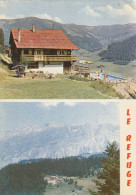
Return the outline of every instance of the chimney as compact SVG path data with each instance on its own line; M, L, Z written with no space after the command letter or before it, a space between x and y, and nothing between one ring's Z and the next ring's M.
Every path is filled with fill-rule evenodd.
M21 40L21 33L19 28L18 30L18 42L22 41Z
M32 32L36 32L36 27L33 23L32 28Z

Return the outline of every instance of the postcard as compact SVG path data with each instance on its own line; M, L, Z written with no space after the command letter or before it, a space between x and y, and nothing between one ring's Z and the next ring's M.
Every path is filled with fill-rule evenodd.
M92 194L109 194L117 194L124 195L136 193L135 181L136 175L135 167L136 161L136 149L135 135L136 127L135 123L136 119L136 108L135 101L92 101L69 100L61 101L50 101L36 101L22 102L18 101L6 102L0 102L0 144L0 193L3 195L11 194L18 195L24 194L45 195L64 194L68 195L77 194L87 195Z
M136 194L136 143L135 139L136 131L136 105L135 103L136 95L136 1L134 0L57 0L0 0L0 195L121 195L132 195Z
M58 101L54 102L50 101L44 101L42 102L1 102L0 105L1 110L0 137L0 190L0 194L5 195L16 195L27 194L42 195L47 194L70 195L77 194L81 195L98 194L120 194L120 102L108 102L72 101L66 101L62 102Z
M135 0L85 0L45 0L0 0L0 80L1 84L0 99L136 99L136 93L136 26L135 22L136 18L136 5Z

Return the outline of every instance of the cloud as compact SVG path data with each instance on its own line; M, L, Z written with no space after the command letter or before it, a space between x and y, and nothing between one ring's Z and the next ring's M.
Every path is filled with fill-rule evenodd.
M123 8L118 9L111 6L112 5L107 5L104 9L105 11L109 13L109 15L114 16L125 16L130 17L135 16L136 18L136 10L131 7L130 5L126 4L125 4L121 7Z
M110 102L103 100L105 101L101 101L100 104L104 105L108 105Z
M91 6L86 6L82 11L87 15L88 15L96 17L100 17L101 16L100 13L97 12L93 9L89 7Z
M76 105L78 103L73 101L67 100L69 101L62 102L66 105L72 107Z
M99 7L96 9L104 14L106 14L106 15L111 17L112 18L116 18L120 17L128 19L128 18L130 19L131 17L131 21L133 18L135 21L136 17L136 10L128 4L126 2L125 4L120 7L121 8L116 8L110 5L108 5L105 7Z
M62 20L58 17L54 17L53 20L59 23L62 23Z
M125 0L123 1L134 9L136 9L136 0Z
M1 16L0 14L0 19L11 19L9 17L4 14L2 14Z
M109 4L104 7L105 6L100 6L93 8L92 8L88 5L84 8L82 10L86 15L96 17L101 17L105 18L109 17L109 20L118 20L122 21L126 20L126 23L132 21L130 22L135 22L136 18L136 0L125 0L123 1L125 2L116 4L116 7L110 4Z
M52 17L49 15L45 13L40 15L39 14L35 15L35 16L39 18L44 19L52 20Z
M45 19L52 20L59 23L62 23L62 21L59 17L55 17L53 18L49 15L45 13L45 14L38 15L40 14L34 16L37 17L41 19ZM0 19L11 19L22 18L26 17L23 15L17 15L17 16L13 18L9 17L4 14L1 14L0 17Z
M50 107L55 107L60 103L56 101L50 101L48 102L42 102L42 106L49 108Z
M45 13L43 14L38 14L34 16L42 19L46 19L55 21L59 23L62 23L62 20L58 17L53 17L53 18L49 15Z
M1 138L3 134L1 133L4 132L4 128L5 122L7 122L5 118L6 118L6 112L4 107L4 103L0 103L0 138Z
M0 0L0 7L6 7L6 1L2 0Z
M76 105L77 103L78 102L71 101L67 100L69 101L62 102L58 101L52 101L54 100L45 102L40 103L43 104L41 105L47 108L54 107L56 107L58 104L63 103L64 105L72 107Z
M16 18L25 18L24 15L17 15Z

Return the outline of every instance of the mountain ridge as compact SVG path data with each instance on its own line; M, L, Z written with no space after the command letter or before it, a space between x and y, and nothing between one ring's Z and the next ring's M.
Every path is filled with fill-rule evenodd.
M58 23L54 21L45 19L41 19L36 17L26 17L28 18L10 19L0 19L0 28L2 28L4 32L5 38L5 45L9 45L8 41L9 41L10 30L13 28L19 28L30 29L32 28L32 24L36 24L36 29L41 29L49 30L53 29L53 23L54 25L54 29L59 30L63 30L66 35L79 47L82 49L84 49L92 52L100 50L112 43L121 40L123 40L130 37L134 35L136 31L136 24L117 24L111 25L91 26L82 25L70 24L66 24Z
M27 131L29 131L29 126L25 134L19 134L11 136L5 139L3 138L1 142L0 153L0 161L2 162L1 166L4 166L10 163L15 163L21 160L27 159L38 158L59 158L71 156L76 156L81 154L86 153L94 154L103 152L108 143L115 141L119 144L119 127L109 124L102 124L96 123L98 124L91 124L67 125L63 125L62 127L54 126L48 127L44 126L40 131L33 131L33 128L27 135Z
M76 156L70 156L65 158L75 158L80 159L92 157L98 158L96 157L102 158L100 157L107 156L105 154L101 153L92 154L88 153L83 153L85 154L80 154ZM46 159L47 158L41 158L37 159L34 159L22 160L17 163L18 164L24 164L36 162L40 162Z

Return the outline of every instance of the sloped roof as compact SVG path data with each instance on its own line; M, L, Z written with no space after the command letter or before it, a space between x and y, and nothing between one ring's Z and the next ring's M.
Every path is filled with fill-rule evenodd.
M28 30L20 29L20 32L21 40L22 41L18 42L18 29L13 29L12 28L11 33L13 37L14 42L17 48L38 48L55 49L67 49L78 50L79 48L73 43L70 40L64 33L62 30L36 30L36 32L31 31L33 30Z

